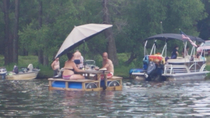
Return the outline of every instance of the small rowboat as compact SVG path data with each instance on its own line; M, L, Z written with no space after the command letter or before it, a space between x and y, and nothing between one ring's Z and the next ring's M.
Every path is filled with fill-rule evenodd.
M23 71L19 71L17 74L13 72L8 72L7 77L6 75L6 79L11 80L31 80L36 78L40 70L40 69L33 68L33 66L34 65L30 64L29 63L28 68L27 68L22 69L24 68L20 69Z

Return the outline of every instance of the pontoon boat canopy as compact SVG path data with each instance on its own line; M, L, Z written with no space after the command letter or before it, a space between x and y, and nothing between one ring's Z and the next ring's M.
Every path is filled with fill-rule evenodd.
M164 33L162 34L158 34L147 38L144 40L153 40L151 39L165 40L167 41L173 39L177 39L182 41L186 41L187 40L182 38L182 34L168 33ZM200 42L204 42L204 40L198 37L193 37L195 36L186 35L189 36L192 41Z

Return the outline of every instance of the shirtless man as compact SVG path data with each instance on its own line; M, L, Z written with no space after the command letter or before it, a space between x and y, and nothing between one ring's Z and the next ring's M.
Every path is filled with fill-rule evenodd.
M60 65L59 58L57 58L52 62L51 66L54 71L54 76L57 75L60 68Z
M103 67L101 69L107 68L105 69L110 73L107 74L107 78L112 78L112 77L114 74L114 66L111 60L109 59L108 58L108 53L106 52L104 52L102 56L103 56L103 62L102 63ZM102 76L102 78L103 78L103 77Z

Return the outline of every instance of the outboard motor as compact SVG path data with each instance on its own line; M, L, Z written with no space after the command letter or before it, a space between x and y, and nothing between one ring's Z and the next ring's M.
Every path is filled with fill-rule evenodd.
M152 74L153 70L154 72L156 68L156 64L152 61L151 60L148 66L147 71L146 71L148 75Z
M155 81L159 80L157 81L161 80L165 80L166 79L161 76L163 72L163 65L158 65L154 62L152 61L151 60L149 64L146 72L147 76L147 80L150 80L148 81L153 80L157 80Z
M152 61L150 61L150 62L147 69L146 74L147 72L147 78L145 78L149 81L154 80L160 79L159 78L161 74L160 75L158 67L156 63Z

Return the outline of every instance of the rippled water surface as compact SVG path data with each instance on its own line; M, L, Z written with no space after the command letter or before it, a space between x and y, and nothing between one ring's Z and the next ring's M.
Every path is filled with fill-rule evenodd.
M16 81L0 80L0 117L38 117L42 118L47 117L54 117L61 118L59 117L74 118L92 118L97 117L124 118L137 118L141 117L150 118L166 118L170 117L174 118L178 117L182 118L201 117L210 117L210 81L206 80L205 81L171 82L149 82L125 79L123 87L123 91L112 91L90 92L81 92L59 91L57 90L53 91L49 91L47 86L48 84L48 80L42 80L37 79L30 81Z

